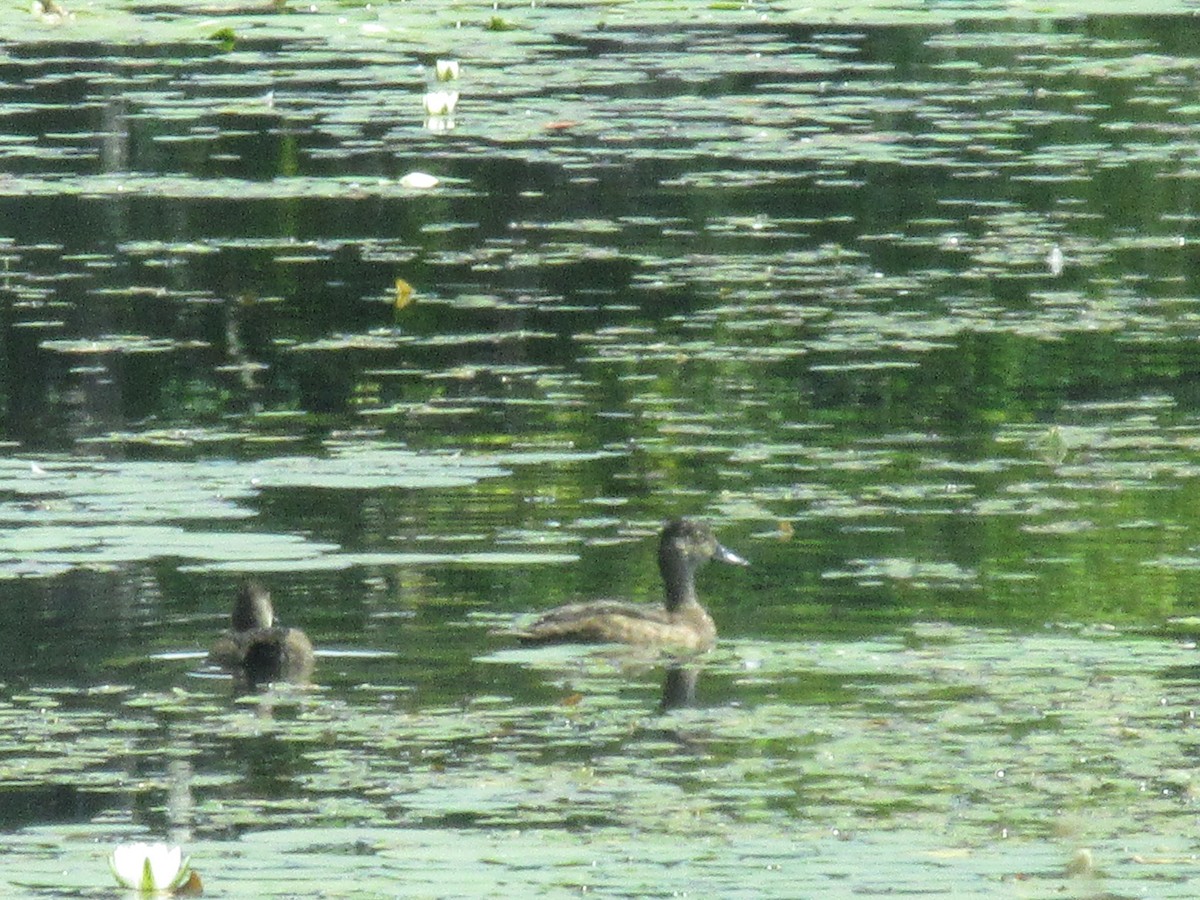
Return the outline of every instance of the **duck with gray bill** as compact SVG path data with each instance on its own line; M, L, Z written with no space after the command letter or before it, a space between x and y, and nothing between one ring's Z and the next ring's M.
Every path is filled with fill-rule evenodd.
M235 678L253 687L274 681L307 683L315 664L314 648L307 636L299 629L277 625L269 591L259 583L251 581L242 586L234 605L232 616L232 629L220 637L210 650L209 661L234 674Z
M721 545L707 524L689 519L671 521L661 532L658 555L658 562L665 589L665 605L657 607L607 600L570 604L549 611L515 634L525 644L612 642L693 650L707 650L715 643L716 629L712 618L699 602L695 587L695 572L710 559L736 565L749 565L745 559Z

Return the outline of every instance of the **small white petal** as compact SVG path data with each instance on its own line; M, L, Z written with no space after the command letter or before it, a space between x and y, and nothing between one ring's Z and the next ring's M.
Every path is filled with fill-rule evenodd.
M458 60L452 60L438 59L435 63L435 74L438 81L446 81L457 79L460 73L460 66Z
M426 189L434 187L439 183L439 179L436 177L427 173L416 171L407 174L400 179L400 184L404 187L418 189Z
M1065 264L1065 256L1060 246L1054 245L1046 256L1046 264L1050 274L1056 277L1062 274Z

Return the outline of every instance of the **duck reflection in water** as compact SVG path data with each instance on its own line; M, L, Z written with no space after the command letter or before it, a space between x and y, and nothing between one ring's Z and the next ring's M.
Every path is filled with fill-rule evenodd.
M613 642L690 651L709 650L715 642L716 629L712 618L699 602L695 587L695 572L710 559L737 565L748 565L747 561L720 544L707 524L680 518L666 525L660 536L658 562L665 589L664 607L656 607L606 600L564 605L548 612L515 634L525 644Z
M658 710L661 714L674 709L694 706L696 699L696 687L700 670L696 667L673 663L666 668L661 700Z
M301 684L309 682L315 663L313 647L305 633L298 629L277 625L269 591L259 583L250 580L242 586L234 605L232 616L232 629L220 637L210 650L209 661L232 673L238 685L253 688L275 681L283 681Z

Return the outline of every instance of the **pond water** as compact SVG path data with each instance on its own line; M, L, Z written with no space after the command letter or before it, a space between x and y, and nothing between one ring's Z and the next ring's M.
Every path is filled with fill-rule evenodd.
M1200 871L1195 819L1199 667L1191 621L1200 580L1199 22L1188 5L941 3L403 3L71 2L0 10L0 253L5 299L0 348L0 847L4 896L111 897L107 852L129 839L180 842L213 897L714 896L1195 897ZM753 566L706 568L698 586L721 632L714 652L686 662L610 648L522 649L502 633L522 616L582 597L659 597L653 537L666 518L701 515ZM247 576L269 584L283 620L304 628L320 649L314 685L238 697L203 661ZM458 92L452 116L425 114L429 91ZM436 82L436 59L458 59L462 77Z

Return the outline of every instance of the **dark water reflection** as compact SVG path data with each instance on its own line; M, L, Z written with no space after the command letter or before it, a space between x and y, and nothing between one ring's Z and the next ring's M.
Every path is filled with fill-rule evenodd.
M662 697L659 707L660 712L664 712L693 705L696 701L696 686L700 674L698 668L692 666L673 664L666 667L663 685Z
M0 250L6 299L0 334L0 604L0 753L15 880L79 894L93 876L62 882L58 835L35 827L74 822L105 847L126 834L178 834L204 856L214 894L236 896L263 866L284 893L335 880L352 896L392 896L395 883L465 895L591 888L647 896L679 888L729 896L752 864L765 895L823 894L832 883L881 893L860 860L878 858L889 888L993 897L996 881L1061 887L1073 851L1095 846L1112 891L1168 896L1191 879L1176 817L1191 804L1189 647L1128 634L1191 611L1195 592L1198 416L1194 17L1117 15L992 20L985 5L813 24L779 6L661 12L659 6L423 10L408 4L271 13L98 6L57 28L12 10L0 63ZM700 586L723 635L695 705L687 671L600 655L527 655L490 633L519 614L598 594L656 598L652 536L665 518L702 513L755 563L746 573L705 572ZM246 574L267 579L293 623L323 647L314 690L239 700L195 671ZM436 57L463 63L453 129L427 128L421 106ZM545 835L571 835L535 870L496 849L492 828L545 850ZM398 277L416 288L413 305L394 309ZM430 190L401 183L415 169L442 179ZM232 48L208 36L226 22L237 34ZM68 846L78 872L100 861ZM224 859L235 837L249 862Z

